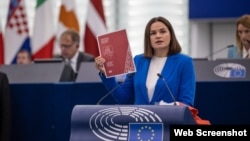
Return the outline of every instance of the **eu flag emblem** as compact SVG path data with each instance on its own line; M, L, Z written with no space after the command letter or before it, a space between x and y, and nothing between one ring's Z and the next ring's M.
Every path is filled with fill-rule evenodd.
M164 134L163 127L163 123L129 123L129 137L128 141L162 141L163 139L163 132Z
M243 69L232 69L230 72L230 78L244 78L245 77L246 71Z

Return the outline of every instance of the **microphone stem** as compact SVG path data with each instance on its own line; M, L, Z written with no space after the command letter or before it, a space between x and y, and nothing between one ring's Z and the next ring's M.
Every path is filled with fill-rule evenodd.
M162 78L164 82L164 83L167 88L169 92L171 97L172 97L174 105L178 105L176 103L176 101L174 97L173 94L172 94L170 89L166 82L165 78Z
M169 87L166 80L165 79L160 73L157 73L157 76L162 79L164 84L168 91L173 101L173 104L176 105L177 105L175 98L172 93L172 92Z
M213 52L206 57L209 58L214 55L224 50L225 49L230 48L235 46L232 44L233 45L229 45L214 52Z
M208 57L211 57L215 54L225 49L226 48L221 48L223 49L218 50L215 52L211 53Z
M121 85L118 85L120 84L116 85L116 87L115 87L105 95L98 101L96 105L100 105L101 102L107 97L116 89Z

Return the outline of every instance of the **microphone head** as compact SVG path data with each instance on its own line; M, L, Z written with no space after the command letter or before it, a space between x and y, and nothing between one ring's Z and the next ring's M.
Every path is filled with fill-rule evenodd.
M228 45L227 48L230 48L235 46L232 44L230 45Z
M158 73L157 72L157 76L161 78L162 78L162 75Z

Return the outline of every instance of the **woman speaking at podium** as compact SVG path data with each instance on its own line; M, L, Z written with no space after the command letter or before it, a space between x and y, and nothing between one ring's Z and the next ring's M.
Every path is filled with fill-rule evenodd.
M229 48L228 53L228 58L250 58L250 15L248 14L244 14L246 15L243 15L237 20L236 25L236 43L237 45L231 48Z
M195 73L192 58L188 56L181 53L182 49L177 39L173 28L171 24L168 20L163 17L155 17L150 19L146 26L144 36L144 53L135 56L134 60L136 68L136 72L134 73L127 74L126 78L123 83L118 83L114 77L106 78L104 71L105 58L101 56L95 58L96 67L100 72L99 74L102 81L108 91L112 93L112 95L118 104L128 104L129 100L134 99L133 103L137 105L153 105L163 100L165 102L170 103L174 103L177 101L187 105L193 106L194 102L195 94L196 81L195 80Z

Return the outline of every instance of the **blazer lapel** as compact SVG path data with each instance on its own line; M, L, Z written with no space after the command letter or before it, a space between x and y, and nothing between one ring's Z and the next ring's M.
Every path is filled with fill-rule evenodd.
M145 83L139 87L139 90L145 100L146 101L148 102L149 101L148 96L146 85L147 77L148 70L150 62L151 59L145 59L142 61L138 63L141 63L137 66L141 68L139 69L140 71L140 72L135 74L139 75L138 76L137 78L143 80L141 81Z
M80 51L77 58L76 67L77 73L79 69L82 61L80 60L83 60L83 56L81 52Z
M168 79L171 75L174 70L176 62L177 57L175 56L177 55L172 55L174 56L170 56L168 57L163 69L161 73L162 77L167 81ZM158 79L158 82L157 80L156 86L152 100L157 99L157 97L161 96L162 92L161 94L162 89L166 89L165 86L165 85L162 79Z
M172 55L174 56L171 56L167 58L167 62L165 64L163 69L161 73L162 76L167 80L170 75L171 77L172 71L173 73L175 66L176 68L176 59L177 59L176 55Z

